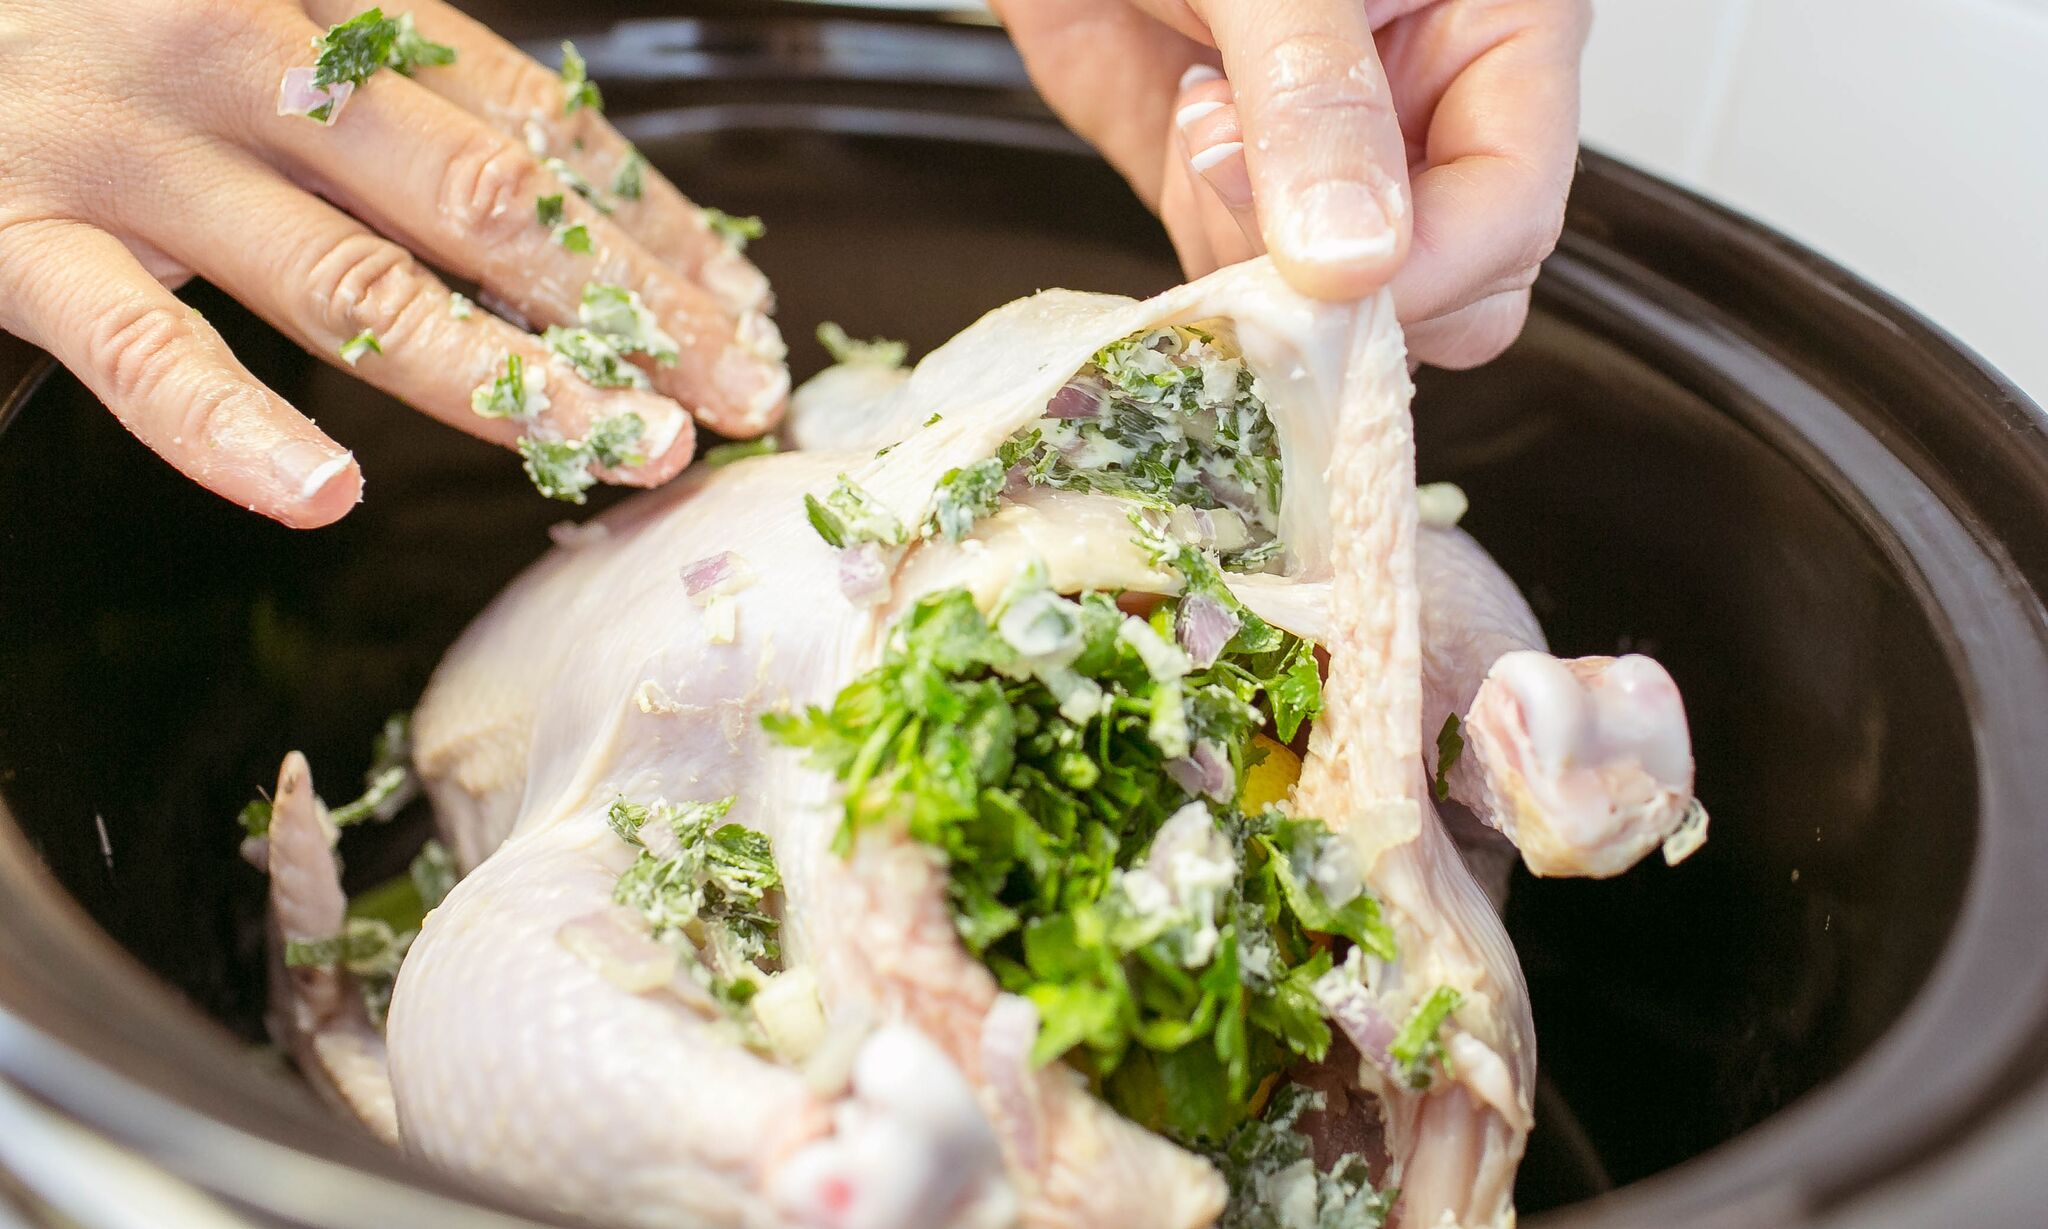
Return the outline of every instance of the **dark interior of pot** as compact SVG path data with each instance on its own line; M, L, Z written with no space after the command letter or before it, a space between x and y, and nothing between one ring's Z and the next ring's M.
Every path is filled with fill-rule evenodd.
M1971 877L1981 813L1970 714L1944 632L1893 545L1816 475L1816 463L1717 403L1681 363L1661 361L1596 284L1600 237L1577 222L1523 340L1503 361L1471 374L1424 373L1416 404L1423 478L1460 482L1472 498L1468 526L1524 587L1560 652L1652 652L1669 666L1687 696L1713 839L1682 868L1649 864L1613 882L1516 881L1507 913L1534 995L1544 1077L1519 1199L1525 1214L1576 1204L1696 1159L1836 1080L1910 1011L1949 937ZM256 373L360 455L369 499L334 529L295 534L228 506L172 474L61 374L18 409L0 444L0 796L56 879L129 953L250 1044L261 1040L260 877L234 856L236 811L300 747L327 782L353 780L382 717L410 705L455 633L532 557L564 510L534 497L511 456L439 427L304 356L217 293L190 293ZM1145 295L1177 280L1159 228L1106 168L1066 145L1041 118L890 124L886 110L814 106L735 116L630 80L609 92L627 131L698 199L766 218L770 233L753 251L778 288L799 378L825 361L810 334L822 319L929 348L996 303L1054 284ZM352 833L344 846L351 878L368 882L398 866L425 832L417 814L396 828Z

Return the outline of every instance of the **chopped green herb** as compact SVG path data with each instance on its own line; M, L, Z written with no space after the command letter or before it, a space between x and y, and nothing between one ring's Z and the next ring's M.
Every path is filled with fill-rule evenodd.
M481 385L472 391L471 402L473 413L486 418L530 421L552 406L545 391L546 373L542 368L528 365L523 356L513 353L506 356L505 370L492 381Z
M355 336L343 343L339 351L340 358L353 368L365 355L373 353L381 355L383 351L380 341L371 330L365 329Z
M248 837L261 837L267 835L272 822L273 806L270 801L259 798L246 804L238 814L237 821Z
M594 250L592 240L586 225L580 223L558 228L552 237L555 243L572 253L586 255L591 254Z
M419 782L411 763L410 713L399 713L388 717L373 746L372 761L365 775L365 792L353 801L330 810L329 817L336 826L345 828L364 821L390 822L419 794Z
M587 179L562 159L554 157L544 159L543 165L556 179L592 204L600 213L609 215L614 209Z
M1311 986L1333 965L1323 934L1391 955L1392 938L1370 892L1333 903L1316 872L1338 843L1319 820L1243 812L1234 803L1299 642L1267 625L1237 634L1208 669L1194 670L1171 644L1178 603L1167 602L1148 620L1124 614L1109 594L1058 597L1037 573L1017 583L989 617L963 589L923 597L892 631L880 665L842 689L831 708L764 718L771 735L802 748L842 782L845 816L837 844L845 852L865 829L896 824L946 856L955 928L1009 991L1029 997L1042 1017L1038 1061L1064 1057L1127 1117L1187 1142L1221 1143L1248 1115L1259 1082L1303 1059L1320 1060L1332 1036ZM1181 746L1229 777L1207 805L1175 773L1201 761L1177 760L1158 744L1162 714L1171 710Z
M538 197L536 201L536 215L540 225L552 229L560 225L563 221L565 209L565 194L557 193Z
M1230 571L1262 571L1285 552L1276 535L1283 486L1277 434L1267 408L1263 386L1237 352L1215 333L1194 326L1170 326L1136 334L1105 347L1055 396L1046 416L1018 432L1011 443L1025 446L1022 474L1033 484L1119 496L1182 518Z
M928 531L943 534L948 541L958 542L968 534L979 519L995 513L1006 479L1006 466L1000 457L986 459L969 467L950 470L940 480L934 497L934 508L928 524Z
M578 504L586 502L585 492L596 482L589 470L596 457L584 442L575 440L546 440L522 436L517 442L524 469L535 488L547 498Z
M735 1011L746 1004L780 957L779 922L766 902L781 883L768 838L739 824L722 822L735 803L733 798L709 802L639 804L620 798L610 806L606 820L615 833L642 852L615 885L614 900L641 915L656 938L688 958L690 966L714 995ZM649 825L656 825L660 839L648 837Z
M878 338L865 341L853 338L839 325L829 321L819 325L815 335L835 364L895 369L903 366L908 354L908 343ZM925 425L937 420L936 413Z
M404 958L420 932L426 915L446 898L457 879L451 855L436 841L428 840L405 874L370 889L351 899L343 932L313 941L286 941L283 954L287 967L335 968L349 976L357 985L373 1024L382 1028L395 981Z
M420 65L446 65L456 61L454 48L429 41L418 34L410 13L387 19L380 8L372 8L352 19L329 28L323 37L313 41L318 53L312 87L322 91L343 83L360 86L381 69L388 68L409 76Z
M564 92L564 115L586 108L599 113L602 109L602 97L598 86L589 79L586 61L572 42L564 41L562 45L562 62L560 71Z
M647 458L637 450L645 434L645 423L639 414L630 411L609 416L597 422L587 436L586 443L591 450L597 463L607 467L636 466L644 463Z
M1438 1035L1443 1024L1462 1002L1462 994L1449 986L1438 986L1413 1010L1388 1047L1388 1053L1401 1079L1411 1090L1427 1089L1434 1080L1434 1067L1446 1056Z
M636 148L629 146L626 154L615 173L610 186L613 194L623 201L639 201L643 197L647 162Z
M744 251L750 241L761 239L765 234L765 225L759 216L736 216L715 208L705 207L700 210L706 223L716 235L735 251Z
M924 420L922 426L928 427L937 424L943 420L943 415L935 411Z
M841 548L871 542L886 546L901 546L909 539L900 521L863 489L842 474L832 492L823 500L807 493L805 500L809 521L816 532L832 547Z
M671 366L679 359L679 349L676 340L660 328L652 311L646 307L638 293L619 286L593 282L585 285L579 308L579 319L586 328L605 337L622 353L645 353L662 366Z
M1313 1142L1297 1125L1303 1115L1325 1108L1324 1095L1291 1083L1278 1087L1264 1116L1240 1126L1225 1146L1210 1156L1224 1175L1232 1195L1216 1229L1382 1229L1397 1198L1397 1190L1377 1191L1372 1184L1367 1163L1360 1153L1347 1153L1325 1170L1316 1164Z
M1460 720L1456 713L1450 713L1446 718L1436 738L1437 764L1432 787L1435 798L1440 801L1448 799L1449 794L1448 776L1461 757L1465 747Z
M722 467L747 458L775 454L781 449L779 439L773 435L766 435L754 440L730 442L715 446L705 451L701 458L704 465L714 468Z
M587 328L569 328L550 326L542 337L551 353L574 369L587 382L599 388L649 388L650 384L645 372L626 359L624 352L614 340Z

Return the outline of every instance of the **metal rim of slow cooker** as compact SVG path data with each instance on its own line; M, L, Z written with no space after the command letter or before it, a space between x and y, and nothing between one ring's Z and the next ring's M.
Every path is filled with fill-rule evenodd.
M1964 684L1977 737L1982 822L1969 893L1937 969L1902 1019L1846 1073L1753 1130L1689 1164L1544 1222L1590 1225L1785 1222L1932 1153L2032 1074L2029 1041L2048 1017L2048 952L2033 951L2013 926L2048 900L2048 832L2028 830L2026 807L2048 772L2014 750L2048 740L2048 720L2026 704L2048 694L2048 646L2039 594L2048 591L2048 551L2007 552L2048 522L2048 437L2037 409L1981 360L1903 305L1782 237L1687 192L1589 154L1565 242L1539 290L1552 308L1623 327L1717 405L1796 459L1872 532L1911 579ZM45 876L0 803L0 1075L233 1202L309 1225L512 1223L457 1194L460 1187L375 1146L282 1087L259 1092L240 1080L243 1059L226 1037L118 950ZM1813 387L1826 361L1783 344L1797 323L1844 346L1865 340L1863 379L1881 393L1858 424ZM978 130L982 140L1060 146L1040 122L1009 116ZM1707 303L1680 284L1773 287L1734 310L1726 293ZM1881 407L1934 401L1958 411L1930 421L1891 419ZM0 406L0 429L50 369L37 363ZM945 81L1017 89L1022 76L1007 70L976 82ZM830 107L776 112L777 124L830 113ZM928 115L895 131L936 135ZM2001 964L2011 975L2000 996L1987 971ZM975 130L972 117L949 116L943 131ZM0 365L26 350L0 337ZM1960 628L2003 632L1966 643ZM891 72L916 72L915 61L892 59ZM97 971L88 983L64 974L79 967Z

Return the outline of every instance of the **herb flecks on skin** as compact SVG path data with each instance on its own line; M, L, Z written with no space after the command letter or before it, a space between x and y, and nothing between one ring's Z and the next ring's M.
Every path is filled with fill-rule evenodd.
M527 363L522 355L514 353L506 355L504 370L492 380L481 384L471 392L472 411L482 417L530 422L550 408L552 403L545 391L547 380L544 369Z
M636 148L629 146L626 154L615 173L610 186L613 194L621 200L636 202L643 199L647 166L645 158Z
M380 8L372 8L352 19L329 28L323 36L312 41L317 54L311 81L312 90L330 94L329 100L305 112L308 117L323 124L333 121L338 103L330 95L339 87L359 88L377 72L387 68L409 77L420 66L448 65L457 59L454 48L427 40L419 34L410 13L387 19Z
M626 388L645 389L652 386L645 372L628 360L625 351L616 340L585 327L550 326L543 335L543 341L552 355L569 365L585 381L598 388Z
M564 95L563 115L569 115L586 108L594 112L601 112L603 106L600 88L589 78L586 61L571 41L563 41L562 46L562 62L560 72Z
M837 323L827 321L818 326L816 337L834 364L892 369L902 368L907 358L908 346L906 342L879 338L863 340L852 337Z
M604 336L623 352L645 354L661 366L672 366L678 361L679 349L676 340L660 328L652 311L646 307L638 293L620 286L594 282L585 284L579 308L579 320L585 328Z
M380 342L372 330L365 329L343 343L339 349L339 357L351 367L357 366L362 358L370 354L382 355L384 351Z
M516 441L526 474L539 492L549 498L581 505L586 502L585 492L597 482L592 467L616 468L643 464L647 458L638 450L646 428L638 413L627 412L599 420L582 440L551 440L527 436Z
M1388 1047L1388 1055L1401 1081L1412 1090L1425 1090L1434 1082L1437 1068L1447 1060L1439 1035L1442 1026L1462 1002L1462 993L1448 986L1438 986L1415 1007Z
M948 858L950 907L960 936L1010 991L1031 998L1042 1018L1037 1060L1065 1058L1127 1117L1182 1140L1220 1143L1248 1116L1259 1082L1300 1060L1322 1058L1332 1036L1311 985L1332 966L1325 934L1389 954L1393 941L1369 892L1331 902L1316 872L1337 841L1319 820L1243 812L1234 803L1300 642L1263 624L1241 630L1206 670L1169 660L1177 603L1162 604L1147 621L1124 613L1109 594L1058 597L1038 577L1021 583L986 617L964 589L926 596L897 624L880 665L842 690L831 709L766 717L767 729L837 776L844 789L843 852L867 829L896 824ZM1225 801L1198 802L1176 779L1156 738L1168 709L1187 743L1216 757L1230 775Z
M839 549L871 542L886 547L902 546L908 541L908 535L901 522L862 487L841 475L832 491L823 499L807 494L805 504L809 521L813 528L828 545Z
M706 224L714 234L735 252L743 252L750 242L762 238L765 234L765 225L760 217L733 215L712 207L703 207L700 211Z
M781 884L768 838L737 823L723 822L736 801L639 804L621 797L610 806L606 821L619 838L641 851L617 882L614 901L633 910L647 923L654 938L675 950L699 982L730 1010L738 1011L750 1000L780 960L779 922L766 902Z

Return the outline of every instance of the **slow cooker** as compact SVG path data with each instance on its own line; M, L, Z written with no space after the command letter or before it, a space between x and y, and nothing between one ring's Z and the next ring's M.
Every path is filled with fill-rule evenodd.
M1524 587L1560 652L1652 651L1687 693L1713 838L1694 860L1601 882L1517 880L1507 914L1534 993L1543 1078L1518 1202L1542 1229L2048 1225L2048 625L2048 437L2040 411L1968 351L1887 296L1757 224L1591 152L1524 338L1478 372L1423 372L1417 402L1422 477L1464 486L1473 530ZM215 291L188 292L253 370L361 457L369 500L333 529L293 533L224 504L159 464L66 375L16 341L0 339L0 1225L517 1226L533 1220L380 1147L320 1106L262 1044L262 880L234 856L237 809L295 747L335 781L353 776L383 715L409 706L460 627L544 546L560 509L535 498L505 454L428 422L302 354ZM768 220L754 254L776 284L799 378L825 362L811 332L825 319L929 349L994 304L1052 285L1149 295L1177 280L1164 235L1121 182L1043 110L1000 31L963 16L759 2L739 5L586 1L472 6L541 54L574 37L624 131L698 200ZM401 865L423 834L417 824L350 834L350 877L367 883Z

